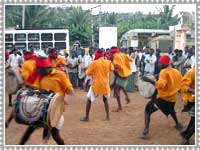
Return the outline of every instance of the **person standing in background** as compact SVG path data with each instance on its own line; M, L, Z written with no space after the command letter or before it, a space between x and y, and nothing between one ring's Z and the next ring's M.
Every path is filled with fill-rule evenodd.
M156 49L156 56L155 69L154 73L155 77L158 77L159 71L160 73L159 66L159 60L161 56L160 57L161 50L160 49ZM171 59L170 58L170 60L171 60Z
M82 50L81 56L80 54L78 57L78 87L82 89L84 88L83 85L86 74L85 75L86 67L86 59L85 50Z
M154 54L154 49L151 48L149 51L149 54L145 57L144 62L145 62L145 66L144 70L145 74L149 74L148 73L152 75L154 75L155 67L156 60L156 56Z
M132 74L130 78L127 87L130 83L130 86L128 87L133 87L129 89L131 89L130 92L133 92L135 90L135 86L137 78L136 79L137 68L135 63L136 61L135 62L136 52L132 51L131 52L129 55L133 60L132 62L129 62L131 68Z
M76 41L73 46L72 52L75 52L75 57L79 58L78 57L80 54L81 56L82 49L80 47L81 45L79 41Z
M9 60L8 61L11 67L19 69L21 67L22 63L23 63L22 58L19 54L17 54L18 51L15 47L13 50L13 55L12 53L9 57Z
M168 54L167 55L170 59L170 65L173 61L173 57L176 55L173 53L173 51L172 47L168 47Z
M174 68L178 69L182 74L183 76L184 72L183 65L185 61L187 58L186 59L183 55L183 51L181 50L177 50L177 53L175 57L177 57L176 60L174 60L172 64L173 64Z
M86 70L87 70L87 69L90 65L94 59L95 57L93 53L94 53L94 48L92 47L93 48L89 48L89 53L86 58L85 66ZM89 92L88 91L92 83L92 76L90 76L86 75L85 82L85 92Z
M67 61L68 71L69 77L72 84L74 88L77 88L77 84L78 70L78 58L77 60L76 55L74 51L73 52L72 50L71 55L68 59Z

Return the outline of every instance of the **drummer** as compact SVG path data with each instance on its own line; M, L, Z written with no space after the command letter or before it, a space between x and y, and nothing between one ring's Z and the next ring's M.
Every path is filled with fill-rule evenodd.
M145 126L144 130L139 138L145 139L149 132L149 127L151 114L155 112L159 109L167 116L170 114L175 122L176 126L174 127L179 130L182 129L182 126L178 121L175 110L174 111L175 104L178 99L178 97L177 93L180 89L181 87L182 77L181 73L177 70L172 68L169 66L170 62L170 58L168 56L164 55L165 56L161 56L159 60L159 66L161 70L160 73L158 81L154 81L146 77L142 77L144 81L152 83L156 87L157 91L157 95L152 98L150 102L148 102L145 108Z
M110 119L109 114L109 107L108 100L110 96L109 76L109 72L114 70L114 66L112 64L110 60L105 60L104 57L105 54L103 50L102 52L102 49L100 49L96 52L95 56L96 60L91 63L89 67L86 71L86 75L91 76L92 76L92 87L91 85L87 95L88 98L86 106L86 114L82 119L81 117L80 121L89 121L89 116L91 105L91 104L95 99L98 95L103 95L103 100L106 112L106 119L108 120Z
M59 70L52 68L49 59L46 57L38 57L36 60L36 66L37 70L32 75L32 81L30 80L29 79L29 83L32 83L36 82L40 90L41 89L46 90L50 90L56 93L58 93L62 95L68 94L72 94L73 93L73 89L72 85L69 80L65 73ZM60 145L64 145L64 141L61 137L59 132L64 122L64 117L63 114L57 124L57 126L52 128L51 131L53 138L56 142L56 143ZM33 126L29 126L26 131L20 142L21 145L26 143L25 142L28 140L30 136L37 127Z
M121 111L122 109L120 97L120 91L123 90L124 94L125 94L127 103L131 102L130 101L130 100L127 93L125 87L126 89L126 83L128 78L132 73L131 68L129 63L132 62L132 58L131 58L125 54L121 53L117 47L112 47L109 52L111 56L111 58L115 68L115 74L116 78L113 85L110 86L114 86L114 96L116 97L118 105L118 107L116 111ZM119 83L120 81L122 83ZM117 82L118 80L119 82Z
M65 58L64 58L60 56L58 56L58 53L56 48L50 48L48 51L48 56L50 60L52 67L55 68L56 67L62 70L63 71L65 70L60 67L65 67L67 64Z
M188 125L186 129L184 129L181 133L182 138L183 136L183 140L182 144L189 144L189 140L194 133L195 131L195 95L195 67L194 67L188 71L183 78L182 82L181 87L182 98L184 106L184 110L182 111L188 112L190 116L190 120Z

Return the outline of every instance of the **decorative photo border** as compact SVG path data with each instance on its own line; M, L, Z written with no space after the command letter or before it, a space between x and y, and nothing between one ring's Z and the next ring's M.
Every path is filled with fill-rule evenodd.
M20 149L28 150L32 149L37 150L35 149L44 150L51 150L56 149L54 150L67 149L73 150L82 149L80 150L89 149L87 150L94 149L104 150L122 149L126 150L130 149L143 150L151 149L150 150L156 149L157 150L170 150L168 149L176 150L180 149L183 150L187 150L192 149L190 150L200 149L200 98L199 100L200 94L200 70L199 72L200 66L200 50L199 52L200 46L200 0L1 0L0 3L0 145L2 149L8 150L15 149L15 150ZM137 146L131 145L126 145L122 146L118 145L109 145L111 146L103 145L98 145L94 146L82 145L56 146L58 145L52 146L29 146L31 145L19 146L15 145L13 146L9 146L5 145L5 126L4 124L5 120L4 116L5 110L5 88L4 90L5 84L5 76L4 69L5 71L4 60L4 49L5 51L4 44L4 26L5 20L4 13L4 8L5 4L66 4L71 4L75 3L80 4L135 4L196 4L196 37L195 39L196 43L195 48L196 46L196 109L196 135L195 140L196 146L170 146L164 145L160 146L150 145L146 146L146 145L142 146L136 145Z

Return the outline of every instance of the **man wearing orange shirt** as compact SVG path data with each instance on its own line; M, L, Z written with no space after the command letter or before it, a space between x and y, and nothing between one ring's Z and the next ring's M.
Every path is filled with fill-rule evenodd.
M183 111L188 112L190 117L190 120L188 125L186 129L184 129L181 133L182 138L183 136L183 142L181 143L186 145L189 144L189 140L194 133L195 131L195 67L194 67L188 71L183 78L181 86L182 99L183 101L184 107Z
M175 110L174 111L175 104L178 99L178 97L177 93L180 89L181 87L182 77L181 73L177 70L172 68L169 66L170 62L170 58L165 55L160 57L159 61L159 65L160 69L162 69L160 72L158 81L154 81L146 77L142 77L144 81L152 83L156 88L157 92L147 104L145 108L145 127L143 132L140 138L145 139L149 132L150 117L152 113L156 112L159 108L167 117L170 114L175 122L176 126L175 126L178 130L182 129L182 126L178 121Z
M48 54L51 64L51 65L53 68L57 68L63 71L65 71L64 66L65 68L67 64L65 58L64 58L60 56L58 56L58 53L56 48L51 48L48 50Z
M31 75L35 69L35 55L30 51L25 51L23 55L24 57L24 61L21 68L21 74L25 84L30 84L27 82L29 75L30 77L30 73Z
M58 93L62 95L65 95L65 93L70 94L73 92L73 88L68 78L64 72L56 69L53 69L49 60L47 57L38 57L36 60L36 69L37 67L36 73L34 76L37 74L37 76L31 79L35 80L31 83L35 82L39 82L35 85L37 85L39 89L44 90L50 90L56 93ZM53 137L54 140L60 145L64 145L64 141L60 136L59 130L60 130L64 122L64 116L62 115L56 126L51 129L51 133ZM29 126L26 131L20 142L20 145L25 144L25 143L29 138L30 136L37 127L33 126ZM43 138L45 138L45 135L43 135Z
M133 61L131 57L127 56L126 54L120 53L118 48L116 47L112 47L109 52L115 69L115 80L112 86L110 87L114 87L114 96L116 97L118 105L118 107L116 111L121 111L122 109L120 97L120 91L122 90L124 93L125 94L127 103L131 102L126 91L128 80L128 79L132 73L130 65L130 61L131 62Z
M85 117L84 117L79 120L84 121L89 121L89 114L91 106L91 104L95 99L95 97L99 95L103 95L103 100L106 112L106 119L108 120L110 119L109 114L109 108L108 99L110 95L109 75L109 72L114 70L114 66L112 65L111 61L107 60L104 59L104 50L103 52L100 48L96 53L97 59L91 63L89 67L86 71L86 75L91 76L92 76L92 84L88 92L87 96L88 98L86 106L86 113Z

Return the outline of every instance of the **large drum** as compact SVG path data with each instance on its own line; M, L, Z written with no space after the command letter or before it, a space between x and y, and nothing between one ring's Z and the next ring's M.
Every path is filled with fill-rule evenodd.
M146 98L151 98L153 95L156 89L154 85L148 82L143 81L139 76L138 81L138 88L140 95L141 95ZM155 77L152 75L149 74L145 76L147 76L147 77L155 81L156 81Z
M53 92L41 92L37 90L29 89L20 89L17 94L15 101L14 108L14 117L16 121L17 122L21 124L36 126L47 126L50 128L55 127L61 116L63 112L64 108L64 96Z
M14 94L18 91L21 86L23 82L23 80L20 73L17 69L9 67L10 68L6 68L5 73L5 89L6 93L10 95L10 94Z

